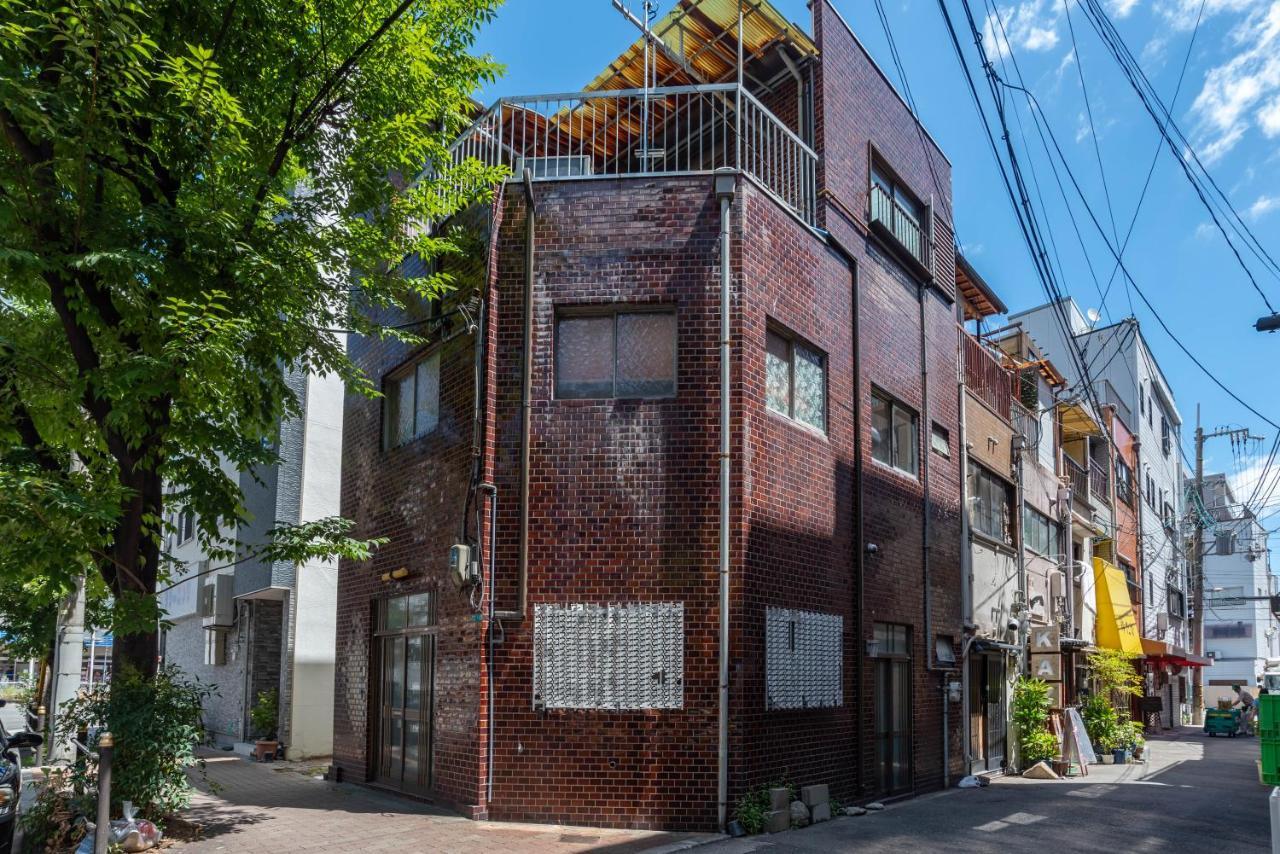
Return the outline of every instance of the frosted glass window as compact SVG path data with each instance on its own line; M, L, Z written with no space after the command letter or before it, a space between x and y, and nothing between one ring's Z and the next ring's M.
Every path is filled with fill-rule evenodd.
M561 316L557 322L555 353L556 397L563 399L640 398L674 396L676 383L676 317L674 311L621 311L602 314Z
M771 330L766 333L765 362L765 385L766 405L771 409L817 429L826 431L826 367L824 354L779 332Z
M766 400L769 408L786 415L790 415L791 384L790 367L790 344L786 339L774 332L768 332L766 344Z
M440 395L440 357L438 352L428 356L409 368L401 375L384 382L385 395L384 404L385 444L388 448L401 445L435 430L439 423Z
M672 395L675 391L676 323L674 313L668 312L623 313L616 316L617 352L616 397L655 397Z

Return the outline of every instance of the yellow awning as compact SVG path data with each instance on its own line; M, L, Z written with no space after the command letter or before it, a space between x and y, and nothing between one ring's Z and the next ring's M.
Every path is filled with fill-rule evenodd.
M1104 559L1095 557L1093 561L1098 619L1097 624L1097 643L1099 647L1114 649L1135 656L1143 656L1144 650L1137 621L1137 616L1130 599L1126 578L1123 571Z
M1102 435L1102 431L1098 423L1088 409L1078 403L1065 403L1061 405L1061 423L1065 441L1082 436Z

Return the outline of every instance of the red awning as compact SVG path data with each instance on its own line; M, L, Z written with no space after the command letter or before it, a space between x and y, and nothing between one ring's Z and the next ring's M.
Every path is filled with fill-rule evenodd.
M1142 637L1142 647L1147 659L1156 664L1169 664L1184 667L1206 667L1212 665L1212 659L1194 654L1183 649L1163 642Z

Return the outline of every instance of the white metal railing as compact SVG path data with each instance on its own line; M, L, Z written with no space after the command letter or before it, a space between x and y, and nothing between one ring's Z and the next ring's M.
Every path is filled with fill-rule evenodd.
M518 179L527 167L535 180L709 173L723 167L740 168L808 223L816 223L817 154L749 92L734 83L522 96L502 98L476 120L450 148L455 165L474 158L487 166L506 166Z
M872 185L870 193L870 220L881 222L901 245L920 263L927 266L928 262L924 248L923 229L917 220L909 213L879 185Z

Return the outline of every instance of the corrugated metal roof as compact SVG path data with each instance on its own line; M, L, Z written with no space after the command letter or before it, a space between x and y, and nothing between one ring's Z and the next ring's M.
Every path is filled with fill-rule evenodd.
M653 25L652 32L667 48L651 52L657 57L657 85L683 85L695 83L716 83L736 80L739 8L742 12L744 65L754 58L760 58L779 44L786 44L801 57L817 56L817 48L801 27L787 21L767 0L680 0L673 10ZM637 88L644 86L644 36L640 37L587 86L587 90L611 90Z

